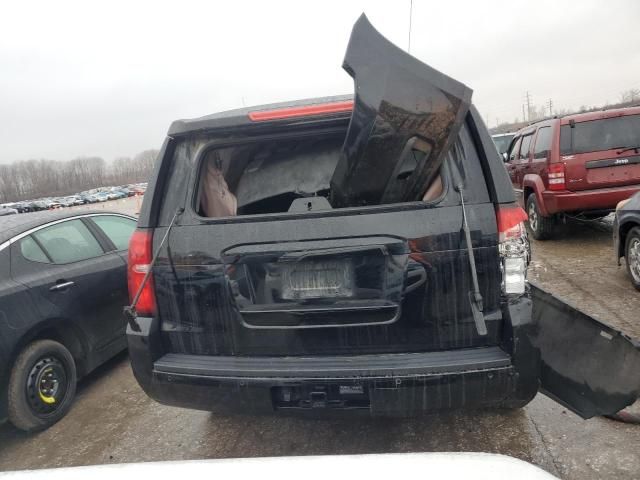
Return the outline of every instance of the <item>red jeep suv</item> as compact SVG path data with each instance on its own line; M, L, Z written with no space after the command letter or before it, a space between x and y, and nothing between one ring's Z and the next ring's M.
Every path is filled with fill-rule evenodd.
M541 121L521 129L512 140L505 160L507 170L520 201L527 209L530 229L534 238L541 240L551 238L558 217L563 214L596 217L612 212L619 201L628 198L640 189L640 106L570 115Z

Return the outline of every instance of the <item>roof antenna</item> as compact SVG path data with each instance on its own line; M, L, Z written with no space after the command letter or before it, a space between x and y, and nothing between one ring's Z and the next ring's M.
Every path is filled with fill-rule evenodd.
M408 53L410 53L411 41L412 18L412 12L413 0L410 0L409 20L408 40Z

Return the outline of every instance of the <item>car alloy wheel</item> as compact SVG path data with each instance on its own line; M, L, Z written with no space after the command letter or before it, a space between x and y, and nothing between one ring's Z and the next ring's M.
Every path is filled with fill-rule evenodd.
M626 259L629 267L629 271L633 279L636 284L640 284L640 238L635 237L630 240L629 244Z
M528 219L530 227L532 230L536 231L538 226L538 214L535 205L532 201L529 205L528 214Z

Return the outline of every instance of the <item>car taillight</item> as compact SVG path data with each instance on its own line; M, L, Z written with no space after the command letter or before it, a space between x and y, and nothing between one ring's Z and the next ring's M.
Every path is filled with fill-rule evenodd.
M499 252L501 257L502 285L503 292L507 294L524 294L526 284L526 271L529 260L529 245L524 222L527 218L525 211L519 206L514 204L506 206L499 206L496 213L499 237Z
M149 270L153 258L152 243L152 233L147 231L140 230L136 230L131 237L129 244L128 257L128 287L130 300L133 301L144 280L146 274ZM156 308L155 296L153 288L153 279L150 275L143 287L135 307L136 312L140 315L145 316L151 316L155 314Z
M548 184L549 190L565 190L566 186L565 181L565 167L564 163L554 163L549 165L548 172Z

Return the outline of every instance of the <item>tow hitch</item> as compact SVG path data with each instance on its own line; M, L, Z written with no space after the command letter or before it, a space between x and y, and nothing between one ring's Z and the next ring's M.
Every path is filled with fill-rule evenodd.
M341 385L337 384L321 385L312 384L304 385L273 387L272 392L273 405L277 409L303 410L320 409L367 409L370 405L368 389L361 385Z

